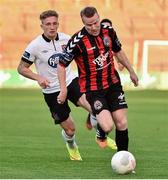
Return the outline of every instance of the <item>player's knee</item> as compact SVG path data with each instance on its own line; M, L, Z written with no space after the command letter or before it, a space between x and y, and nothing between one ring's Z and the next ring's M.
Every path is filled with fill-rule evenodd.
M127 128L128 124L127 123L127 119L125 118L122 119L117 121L116 126L118 130L125 130Z
M52 111L51 115L54 121L54 122L56 125L61 123L65 121L66 121L67 117L68 119L69 114L65 113L61 115L57 113L53 112Z
M85 104L83 95L78 99L77 104L77 105L82 106L84 106L84 102Z
M108 123L107 125L107 123L103 125L102 129L107 133L111 132L113 128L113 124L112 123Z
M88 111L91 112L91 108L90 105L86 99L86 97L84 93L78 100L77 103L78 106L82 107Z
M111 125L106 128L106 132L109 133L112 131L113 127L113 125Z
M66 134L67 134L67 135L72 137L75 133L75 128L73 127L69 128L64 129Z

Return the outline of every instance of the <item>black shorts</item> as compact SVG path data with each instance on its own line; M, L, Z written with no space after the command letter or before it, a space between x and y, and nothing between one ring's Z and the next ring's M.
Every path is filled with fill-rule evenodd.
M108 88L103 90L87 92L86 94L86 98L91 106L92 110L94 115L99 114L103 109L110 110L108 111L112 112L116 110L124 108L128 108L127 104L125 100L124 92L120 83L116 83Z
M70 84L67 88L68 89L67 98L64 104L59 104L57 101L57 97L59 94L59 92L57 92L49 94L43 93L44 94L44 98L50 110L52 116L55 122L55 124L58 124L64 121L68 118L71 111L71 110L68 104L68 100L70 100L74 105L78 106L77 103L79 99L82 95L82 93L80 93L80 90L78 82L78 78L75 78Z

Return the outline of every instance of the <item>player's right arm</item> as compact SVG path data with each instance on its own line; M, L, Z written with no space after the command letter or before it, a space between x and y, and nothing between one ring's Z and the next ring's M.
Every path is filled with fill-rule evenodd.
M58 76L60 87L60 92L58 96L57 97L57 102L61 104L63 104L65 101L67 96L67 92L66 79L66 73L65 66L64 66L60 64L58 64L57 70Z
M23 75L24 77L37 81L40 87L43 88L47 88L49 86L49 82L47 78L42 77L36 73L33 72L30 68L31 64L22 60L21 60L19 64L17 69L19 74Z
M70 53L69 53L66 51L63 52L65 53L60 53L58 54L59 58L59 64L58 62L57 70L58 78L60 86L60 92L57 98L58 103L63 104L65 102L67 95L66 79L66 72L65 68L70 64L73 59L74 55Z
M59 58L59 63L57 67L57 71L60 87L60 92L57 98L58 103L62 104L63 103L65 102L67 95L66 78L66 74L65 69L73 60L78 51L77 47L77 43L78 43L80 39L78 37L77 39L78 35L77 33L77 35L75 34L69 41L63 53L58 54Z

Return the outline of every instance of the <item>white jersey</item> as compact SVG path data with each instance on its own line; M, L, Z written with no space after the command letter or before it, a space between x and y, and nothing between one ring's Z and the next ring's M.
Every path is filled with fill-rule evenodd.
M43 92L48 94L60 91L59 80L58 81L57 69L58 59L52 59L52 54L62 52L66 45L70 37L70 36L63 33L58 33L56 39L54 40L50 40L43 35L40 35L32 41L30 43L26 48L24 53L22 57L22 60L26 62L31 64L34 63L38 74L42 76L47 78L50 82L49 87L42 89ZM72 71L70 66L69 65L66 69L66 85L68 86L76 76ZM51 66L51 62L54 62L54 67Z

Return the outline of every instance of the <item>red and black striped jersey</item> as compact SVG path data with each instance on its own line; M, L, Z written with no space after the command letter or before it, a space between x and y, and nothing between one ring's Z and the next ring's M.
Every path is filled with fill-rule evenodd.
M79 83L81 92L85 92L98 90L107 88L111 85L116 83L119 82L119 77L114 67L113 58L113 52L119 52L121 49L121 44L113 28L105 25L101 26L100 34L97 36L93 36L88 33L84 27L81 31L80 31L72 36L72 37L69 41L65 50L65 57L64 59L60 59L60 64L67 66L74 59L76 62L78 69L79 79Z

